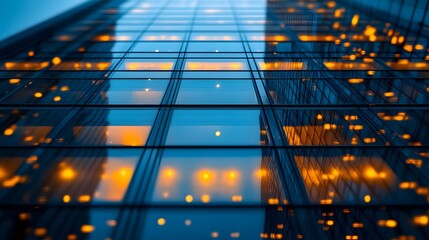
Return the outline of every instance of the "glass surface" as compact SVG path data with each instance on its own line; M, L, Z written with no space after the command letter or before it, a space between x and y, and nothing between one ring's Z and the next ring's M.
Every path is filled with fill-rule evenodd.
M71 109L56 109L55 111L43 109L2 109L0 112L0 123L3 127L0 137L0 142L2 146L25 145L32 145L36 146L40 144L48 143L52 142L52 138L50 134L61 122L62 118L66 117L70 110Z
M31 37L18 42L18 35L10 40L13 45L1 49L0 70L0 239L150 239L352 239L429 240L429 107L429 37L427 33L429 1L419 0L398 1L378 0L219 0L213 1L137 0L103 1L59 24L53 19L50 34L25 32ZM8 14L19 14L20 8Z
M141 80L143 79L135 80L137 79L131 80L122 79L120 80L106 80L103 85L101 90L93 98L92 103L97 104L106 104L110 105L121 104L160 104L169 81L167 80Z
M171 122L166 141L166 145L185 145L189 146L208 145L220 146L231 145L252 146L264 144L263 140L261 140L261 110L175 110Z
M152 197L150 201L157 203L196 204L253 204L268 203L274 201L287 201L284 196L279 178L279 173L274 169L268 169L267 166L275 166L275 161L268 151L264 151L260 149L243 150L237 149L198 149L190 150L180 149L174 150L166 150L163 155L157 175ZM277 186L270 191L265 191L265 186L269 184Z
M110 149L87 149L75 150L63 149L55 150L51 149L39 154L28 151L23 153L9 151L3 152L2 161L3 169L7 173L0 189L2 203L43 204L49 203L68 204L78 203L85 204L90 203L94 204L112 202L119 202L123 199L134 172L138 160L142 150L132 149L125 150L121 149ZM5 165L8 161L9 166Z
M54 143L62 145L110 145L133 146L143 146L145 145L158 110L144 110L122 109L85 109L78 113L74 120L67 125L55 139Z
M202 81L196 80L183 80L181 83L179 92L176 101L177 104L256 104L257 102L256 96L254 90L252 80L206 80Z
M243 50L242 43L238 42L225 42L220 41L216 42L190 42L187 49L188 52L217 52L215 53L222 52L243 52Z

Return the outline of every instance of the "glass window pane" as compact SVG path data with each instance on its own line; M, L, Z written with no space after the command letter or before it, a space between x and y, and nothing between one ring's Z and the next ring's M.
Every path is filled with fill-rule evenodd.
M185 149L169 149L164 152L158 172L154 190L151 200L153 202L184 204L254 204L267 203L273 199L280 201L285 200L280 180L278 178L279 174L276 169L268 169L267 166L275 164L272 156L268 155L270 151L263 151L260 149L196 149L189 150ZM264 193L266 185L270 182L279 187Z
M145 145L158 110L144 110L122 109L86 109L78 113L78 117L69 124L59 135L54 142L62 145L64 144L79 145L111 145L134 146L143 146Z
M261 130L263 130L261 123L261 110L175 110L171 122L167 137L166 145L213 145L217 146L234 145L257 145L264 144L261 140Z
M256 104L257 100L254 92L252 80L183 80L181 83L179 93L176 102L178 104Z
M106 104L110 105L119 104L160 104L169 81L167 80L127 80L123 79L119 80L105 80L100 91L92 98L92 103L97 104Z
M8 196L5 200L9 202L20 203L30 203L34 204L57 203L63 204L74 203L83 203L120 202L123 198L127 190L142 151L135 149L114 149L96 148L88 149L49 149L39 154L28 152L24 155L16 152L3 153L8 154L0 158L0 165L4 164L5 157L11 157L16 160L12 162L8 160L13 165L6 167L10 178L3 182L3 187L0 191ZM31 179L15 181L16 178L26 179L26 176L31 176ZM27 167L32 165L32 169ZM14 191L7 191L10 189Z

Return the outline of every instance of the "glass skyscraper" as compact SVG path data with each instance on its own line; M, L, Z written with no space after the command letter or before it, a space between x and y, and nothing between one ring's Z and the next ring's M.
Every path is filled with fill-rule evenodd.
M348 240L363 239L418 240L429 239L429 5L428 0L345 0L341 1L289 0L114 0L102 2L69 21L56 25L55 30L18 41L1 50L0 65L0 239L89 239L93 240L124 239L344 239Z

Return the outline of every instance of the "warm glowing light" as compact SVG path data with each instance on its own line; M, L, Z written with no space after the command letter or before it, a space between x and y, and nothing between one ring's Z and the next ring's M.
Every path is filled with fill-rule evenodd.
M14 129L12 128L6 128L3 133L5 136L9 136L13 135L14 131Z
M92 39L95 41L100 41L102 42L114 40L115 38L114 36L106 35L100 35L96 36Z
M221 132L220 131L216 131L215 134L216 137L220 137L221 136Z
M350 125L349 128L351 130L358 131L363 130L363 125Z
M348 79L348 82L351 84L358 84L364 82L364 79L360 78L350 78L352 79Z
M67 86L62 86L60 89L60 91L64 92L69 91L69 87Z
M259 68L264 71L277 70L302 70L303 68L303 63L301 62L258 62Z
M228 173L228 177L232 179L235 179L237 174L236 172L232 171Z
M261 169L257 170L256 174L258 178L261 178L267 176L268 173L266 169Z
M78 201L81 202L89 202L91 200L91 196L89 195L81 195L80 197L79 195Z
M81 230L82 233L90 233L94 231L95 229L95 227L91 225L82 225Z
M335 225L334 224L334 221L332 220L328 220L327 222L326 220L326 225L331 226Z
M64 195L63 198L63 202L65 203L69 203L71 199L70 195Z
M52 59L52 63L55 65L56 65L60 64L62 60L61 59L60 57L55 57Z
M370 25L367 25L364 31L364 35L369 37L375 34L376 34L377 30L376 28Z
M415 216L414 219L414 223L419 226L427 226L429 223L429 217L425 215L421 215L423 216Z
M7 71L8 70L39 70L45 68L49 66L49 62L6 62L4 65Z
M393 97L395 95L394 92L385 92L384 95L386 97Z
M185 70L225 70L229 71L234 70L241 70L245 69L243 63L239 62L187 62L186 65Z
M402 182L399 184L399 188L402 189L415 189L417 187L417 183L415 182Z
M423 50L424 50L424 46L421 44L416 44L415 46L415 50L420 50L418 51Z
M369 195L365 195L364 198L364 202L369 203L371 202L371 196Z
M347 162L348 161L354 161L355 160L355 156L354 156L350 154L345 154L347 155L343 156L343 161Z
M60 173L60 177L65 180L72 180L76 175L75 171L71 168L70 167L63 169Z
M385 226L391 228L393 228L397 226L397 222L394 220L390 219L385 221Z
M279 199L277 198L269 198L268 200L268 204L273 205L279 204Z
M164 218L158 218L157 223L159 226L162 226L166 224L166 219Z
M242 196L240 195L233 195L231 199L233 203L234 202L241 202L242 200Z
M162 175L167 178L171 178L170 179L175 177L176 175L176 171L174 169L170 168L167 168L163 170L163 174Z
M171 70L173 66L173 62L126 62L125 64L125 68L128 70L136 71L137 70Z
M325 4L330 8L334 8L336 6L336 2L334 1L330 1Z
M106 225L111 227L115 227L117 224L116 220L110 219L112 220L108 220L106 223Z
M339 8L341 9L336 9L334 13L334 15L337 19L338 18L342 17L344 12L345 12L345 9L343 8Z
M193 200L193 196L191 195L186 195L185 200L187 203L191 203Z
M358 23L359 19L359 15L357 14L356 14L352 17L351 24L354 28Z
M67 70L71 71L90 70L105 70L109 68L111 63L109 62L88 62L76 61L74 62L63 62L56 65L51 69L56 70Z
M206 194L201 196L201 201L204 203L209 203L210 201L210 195Z
M42 98L43 96L44 95L40 92L35 92L34 95L35 98Z
M38 156L34 155L30 156L29 156L26 161L28 164L31 164L37 161L38 160Z
M322 199L321 201L320 199L320 204L325 205L331 205L333 201L331 200L333 199Z
M30 214L28 213L20 213L19 215L19 219L22 220L28 220L30 218Z
M54 102L58 102L61 101L61 97L59 96L55 96L53 99Z
M412 52L413 50L413 45L409 44L405 44L407 45L404 45L403 49L404 47L404 51L405 50L409 52Z
M416 166L417 168L421 168L423 161L419 159L408 158L407 160L406 158L406 164L410 164ZM429 193L427 194L428 196L429 194Z
M376 172L374 168L370 167L368 167L365 171L365 176L370 179L378 178L381 177L379 173L377 171Z
M375 67L374 63L370 63L354 62L324 62L324 65L330 70L364 70L375 69Z
M108 142L112 144L117 144L133 146L140 146L145 144L151 128L150 126L107 126L108 138ZM94 128L95 131L98 127L84 126L86 127L75 127L74 131L78 132L79 131L84 131L80 129L89 129Z
M16 185L24 180L25 180L25 178L20 176L13 176L12 178L8 179L3 182L3 187L12 187L16 186Z
M279 35L271 35L273 36L267 35L269 36L265 36L264 35L263 40L267 41L271 41L280 42L286 41L289 39L285 36Z
M34 235L39 237L43 236L47 234L47 229L45 228L36 228L34 231Z
M403 61L400 61L396 62L386 62L385 64L390 67L397 70L429 70L429 64L425 62L415 62Z
M14 78L15 79L11 79L9 80L9 84L16 84L20 83L20 79Z
M299 40L305 42L332 42L336 40L336 37L332 35L305 35L299 34L301 35L298 35Z

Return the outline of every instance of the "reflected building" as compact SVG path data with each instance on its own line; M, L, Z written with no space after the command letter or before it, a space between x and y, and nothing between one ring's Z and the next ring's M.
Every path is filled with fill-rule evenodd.
M107 2L80 19L70 19L70 24L17 49L9 49L0 63L0 231L6 239L233 239L429 239L429 216L428 139L428 36L424 35L425 19L419 8L429 6L421 1L400 4L416 13L412 19L409 14L394 15L399 2L390 5L386 19L378 18L379 9L368 1L250 0L232 0L182 2L167 0L118 0ZM420 23L407 28L401 20ZM386 0L374 0L382 6L386 6ZM365 4L374 8L365 10Z

